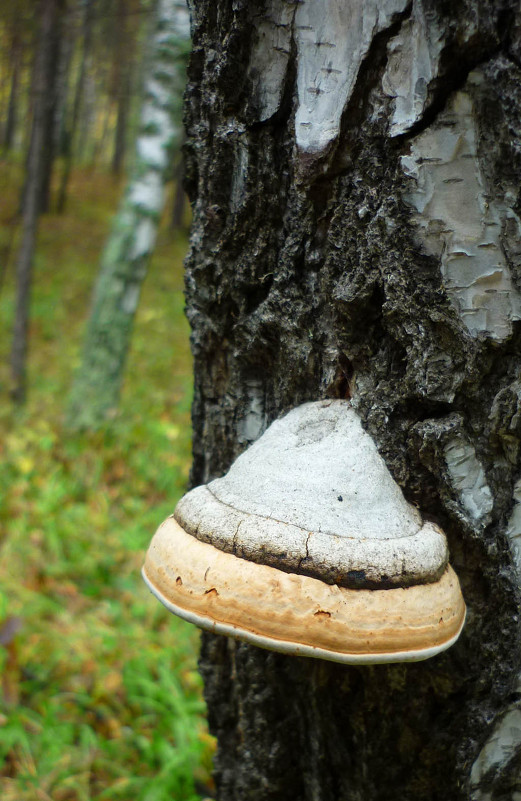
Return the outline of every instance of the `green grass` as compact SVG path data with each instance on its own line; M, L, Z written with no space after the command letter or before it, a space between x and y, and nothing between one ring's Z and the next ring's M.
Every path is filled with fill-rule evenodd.
M21 176L17 165L0 165L0 256L9 268L0 295L0 635L0 796L3 801L102 801L194 801L211 791L211 765L214 743L207 730L200 678L196 668L198 631L167 613L145 588L139 574L144 551L156 526L169 514L186 486L190 457L190 421L191 368L187 324L183 315L182 262L187 240L163 230L142 297L118 416L103 431L72 435L63 429L64 406L75 368L99 256L120 190L108 176L76 172L66 216L46 215L42 220L35 269L30 338L29 399L23 411L13 411L8 398L9 378L7 367L13 304L12 264L18 235L12 224Z

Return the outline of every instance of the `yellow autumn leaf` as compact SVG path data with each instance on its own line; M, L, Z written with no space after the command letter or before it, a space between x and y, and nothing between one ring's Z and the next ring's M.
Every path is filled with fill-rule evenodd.
M18 469L23 475L27 475L29 473L34 469L35 465L34 460L27 456L23 456L17 459L15 463Z
M168 424L164 426L165 433L167 437L170 441L174 441L178 438L180 433L180 427L174 424Z

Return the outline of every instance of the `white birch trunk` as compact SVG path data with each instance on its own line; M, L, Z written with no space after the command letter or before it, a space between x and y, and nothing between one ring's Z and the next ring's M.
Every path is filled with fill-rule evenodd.
M180 140L179 112L185 77L185 59L189 38L189 15L185 4L180 0L158 0L146 79L139 132L137 137L133 173L127 186L102 258L87 329L81 364L72 389L68 418L70 426L80 428L96 427L112 416L116 410L126 355L129 347L133 321L149 259L153 251L164 202L164 187L170 172L172 150Z

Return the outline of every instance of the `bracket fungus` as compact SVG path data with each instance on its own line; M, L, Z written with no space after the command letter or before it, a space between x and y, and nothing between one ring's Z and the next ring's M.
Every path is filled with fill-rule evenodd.
M407 502L349 401L322 401L303 404L273 423L249 449L239 456L225 476L188 492L155 534L147 554L143 574L150 589L169 610L200 627L281 652L355 664L422 660L441 652L456 641L465 623L465 606L456 575L449 564L445 534L433 523L423 522L417 509Z

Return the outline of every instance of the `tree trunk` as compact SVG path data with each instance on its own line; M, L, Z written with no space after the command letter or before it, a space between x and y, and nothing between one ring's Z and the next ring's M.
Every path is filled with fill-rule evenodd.
M193 46L187 95L187 180L194 216L186 286L195 365L193 485L223 474L236 456L277 416L306 400L349 395L406 498L447 532L453 562L470 612L459 643L444 654L418 664L352 667L272 653L205 633L200 660L212 732L219 738L215 767L219 799L230 801L429 801L512 801L521 797L521 642L519 624L521 552L521 448L521 249L519 243L521 152L521 15L515 2L468 0L450 4L437 0L299 0L197 0L193 12Z
M57 203L57 213L64 213L67 199L67 191L74 154L74 144L78 126L83 98L87 65L91 47L93 15L95 0L85 0L84 13L82 29L83 38L81 60L80 67L74 93L73 107L70 122L65 131L63 171L61 177Z
M57 143L56 138L56 116L58 108L58 83L56 79L60 60L60 51L62 43L62 14L57 17L52 33L50 45L51 51L50 76L46 107L46 114L42 149L43 167L41 190L40 209L41 213L47 213L51 207L51 184Z
M85 79L76 144L76 159L78 163L88 164L92 165L97 157L97 150L104 150L103 146L108 132L108 124L110 120L111 103L110 99L106 97L107 114L101 136L99 141L96 129L97 107L102 103L102 98L98 96L98 87L97 82L90 71L86 72Z
M127 128L127 124L129 113L131 80L130 74L131 66L127 63L121 76L118 92L117 112L114 141L114 145L112 161L112 171L117 177L122 173L126 147Z
M40 29L34 65L33 93L33 116L31 140L27 163L22 218L21 242L16 264L16 302L11 355L12 395L15 402L24 403L26 395L26 366L28 342L29 310L33 260L36 240L39 215L42 209L42 190L46 175L46 156L45 148L49 119L49 98L54 92L55 58L55 33L66 0L42 0L40 6Z
M164 200L164 188L171 162L171 151L180 133L176 124L177 110L185 79L185 56L189 34L188 8L181 0L159 0L152 38L148 77L146 81L139 134L137 138L134 173L127 186L104 253L94 293L92 309L88 323L81 364L72 388L67 422L71 428L95 428L111 417L117 408L121 381L142 283L145 277L149 258L153 251Z
M130 10L125 4L125 0L118 0L116 11L118 23L115 33L116 38L114 70L114 77L117 106L116 124L114 134L114 143L111 168L114 175L119 176L123 168L126 146L128 120L130 108L131 76L133 64L133 52L129 49L135 45L130 36L128 15Z
M11 80L6 120L3 141L4 149L6 153L12 149L16 130L18 112L19 86L20 73L22 58L22 45L20 37L14 35L11 51Z
M52 18L52 25L47 31L45 44L39 37L36 46L38 51L45 48L45 57L40 61L37 53L33 63L32 86L31 90L33 97L33 119L31 127L31 133L26 162L26 175L22 193L21 206L22 212L28 200L29 184L31 177L31 159L35 149L39 149L40 170L38 212L43 213L49 211L52 173L55 151L55 118L57 106L57 79L61 44L63 15L67 0L60 0L57 5L57 9ZM44 84L45 90L41 91ZM41 69L46 70L42 74Z

